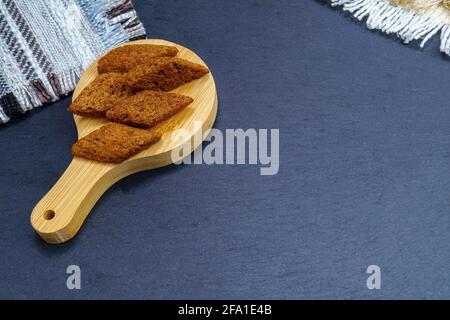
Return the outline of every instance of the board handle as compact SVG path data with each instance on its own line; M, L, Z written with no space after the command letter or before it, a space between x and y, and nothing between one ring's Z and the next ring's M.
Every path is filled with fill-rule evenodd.
M114 178L112 165L105 165L79 158L74 158L64 173L52 188L41 200L34 208L31 215L31 224L38 234L48 243L62 243L72 238L78 231L94 205L101 196L119 177Z
M59 180L34 208L31 215L31 223L36 232L47 242L53 244L62 243L74 237L81 227L84 221L97 201L108 188L121 179L134 173L165 166L172 162L171 151L161 152L150 157L141 157L132 158L120 164L106 164L75 157Z

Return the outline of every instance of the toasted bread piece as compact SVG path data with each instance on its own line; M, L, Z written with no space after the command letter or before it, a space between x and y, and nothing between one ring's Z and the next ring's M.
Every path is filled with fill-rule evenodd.
M137 127L146 128L153 126L169 118L186 107L193 102L192 98L178 94L159 91L150 91L142 91L132 96L122 99L106 112L106 116L110 121L117 122Z
M178 48L171 46L149 44L136 44L134 45L126 45L114 49L109 52L98 61L98 72L99 74L111 72L125 73L138 65L147 63L150 59L160 57L175 57L178 53Z
M159 140L160 136L147 130L139 129L116 123L110 123L94 131L78 141L72 147L72 154L77 157L82 157L91 160L107 163L121 163L134 155L147 148Z
M126 73L127 84L134 90L144 90L169 91L191 81L199 78L208 73L209 71L206 67L189 61L178 58L170 58L165 57L153 59L146 64L140 65Z
M131 94L131 89L127 86L122 74L116 73L106 73L100 75L91 83L85 88L70 106L69 109L72 113L83 116L98 117L104 117L107 110L113 106L120 99Z

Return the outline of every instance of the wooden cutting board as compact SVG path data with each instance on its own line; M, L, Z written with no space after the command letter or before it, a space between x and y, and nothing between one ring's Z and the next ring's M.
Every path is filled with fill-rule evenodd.
M198 146L207 135L212 127L216 117L218 104L215 84L212 74L211 73L199 79L173 90L174 92L192 97L195 101L185 109L152 130L157 130L163 134L161 140L157 143L121 164L106 164L75 157L58 181L36 206L33 210L31 216L31 224L38 234L48 243L62 243L72 238L79 230L84 221L97 201L106 190L120 179L134 173L168 165L172 163L172 151L179 149L181 145L189 147L183 147L185 157ZM79 139L109 122L104 119L83 117L74 115ZM194 52L177 44L162 40L147 39L124 44L129 45L146 43L176 46L180 50L178 57L207 66ZM97 77L97 60L83 74L73 94L73 101L87 85ZM190 133L177 139L173 139L172 132L178 129L184 129ZM71 146L67 146L68 153ZM131 211L123 214L132 214Z

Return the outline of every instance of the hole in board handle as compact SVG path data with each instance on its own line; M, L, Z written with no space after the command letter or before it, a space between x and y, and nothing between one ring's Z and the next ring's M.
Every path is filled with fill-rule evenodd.
M44 214L43 216L45 220L52 220L55 216L55 212L52 210L47 210Z

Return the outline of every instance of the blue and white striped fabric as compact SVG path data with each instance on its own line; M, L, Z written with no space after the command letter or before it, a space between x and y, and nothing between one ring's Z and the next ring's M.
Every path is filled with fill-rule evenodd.
M145 30L136 13L130 0L0 0L0 123L5 123L15 116L42 105L56 100L72 91L82 73L91 62L103 52L126 41L145 37Z

